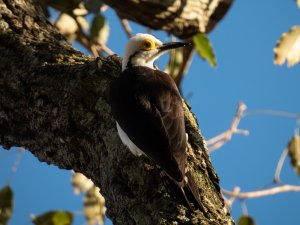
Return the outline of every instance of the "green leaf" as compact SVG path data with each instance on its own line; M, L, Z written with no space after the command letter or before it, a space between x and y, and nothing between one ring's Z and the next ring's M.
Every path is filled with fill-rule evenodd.
M51 211L47 212L34 218L32 222L36 225L71 225L73 221L73 214L69 212L65 211Z
M90 30L91 37L93 41L99 44L106 44L109 34L109 27L107 21L106 23L105 17L101 15L98 15L94 17Z
M12 214L13 210L13 194L12 190L9 186L5 186L0 192L0 225L6 225L8 222Z
M300 176L300 139L298 135L294 135L294 136L289 142L287 147L289 156L290 156L292 165L299 176Z
M210 41L205 33L199 33L193 36L193 41L195 45L196 51L198 52L199 56L208 61L212 67L216 67L217 64L216 61L214 50Z
M238 221L238 225L256 225L255 220L251 217L247 215L244 215L240 217Z

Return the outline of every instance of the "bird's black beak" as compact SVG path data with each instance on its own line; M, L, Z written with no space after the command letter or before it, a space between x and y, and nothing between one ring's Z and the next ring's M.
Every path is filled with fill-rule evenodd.
M190 45L192 44L189 42L172 42L170 43L165 43L161 46L156 48L159 50L157 51L159 52L157 52L149 58L146 62L148 62L159 56L163 54L167 51L169 50L178 48Z
M171 42L169 43L164 43L162 46L158 47L159 51L161 52L173 49L182 47L187 46L192 44L189 42Z

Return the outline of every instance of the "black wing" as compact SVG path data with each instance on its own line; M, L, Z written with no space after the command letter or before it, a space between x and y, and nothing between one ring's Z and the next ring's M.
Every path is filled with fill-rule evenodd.
M176 181L181 182L185 173L186 153L186 136L185 131L183 109L180 95L175 83L169 75L163 72L145 67L138 66L126 69L117 80L112 83L110 93L110 99L113 115L122 129L127 134L131 141L164 170Z

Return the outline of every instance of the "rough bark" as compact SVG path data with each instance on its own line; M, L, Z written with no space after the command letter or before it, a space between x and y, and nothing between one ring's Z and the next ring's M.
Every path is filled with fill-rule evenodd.
M153 0L124 0L120 1L110 0L102 0L106 3L114 8L121 17L129 19L154 29L161 29L180 38L188 38L199 32L210 32L225 15L232 4L234 0L159 0L161 1Z
M115 124L108 102L107 93L111 81L117 77L120 71L120 61L119 57L101 58L93 58L76 51L57 31L46 19L38 3L33 0L0 0L0 144L7 149L13 146L23 146L31 152L41 161L66 169L72 169L82 173L89 177L101 188L101 192L105 196L108 210L107 214L112 220L115 225L152 224L233 224L229 211L225 206L219 190L219 180L213 169L195 118L185 104L186 125L191 147L189 158L189 167L197 179L205 212L188 210L179 204L167 191L160 178L158 169L146 157L136 158L122 145L117 135Z

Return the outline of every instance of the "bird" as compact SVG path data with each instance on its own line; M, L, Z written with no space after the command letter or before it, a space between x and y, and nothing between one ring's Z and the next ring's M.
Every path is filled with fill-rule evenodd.
M162 43L159 39L149 34L139 33L130 38L125 48L124 55L122 62L122 71L119 77L111 83L109 94L109 99L114 119L115 117L118 134L121 140L135 156L139 156L144 155L150 158L170 179L174 183L176 188L172 188L177 194L185 206L191 209L191 202L196 208L203 209L200 199L199 192L195 181L192 175L187 169L187 137L185 127L183 106L181 96L176 84L170 75L158 69L154 63L159 57L170 50L190 45L190 42L176 42Z

